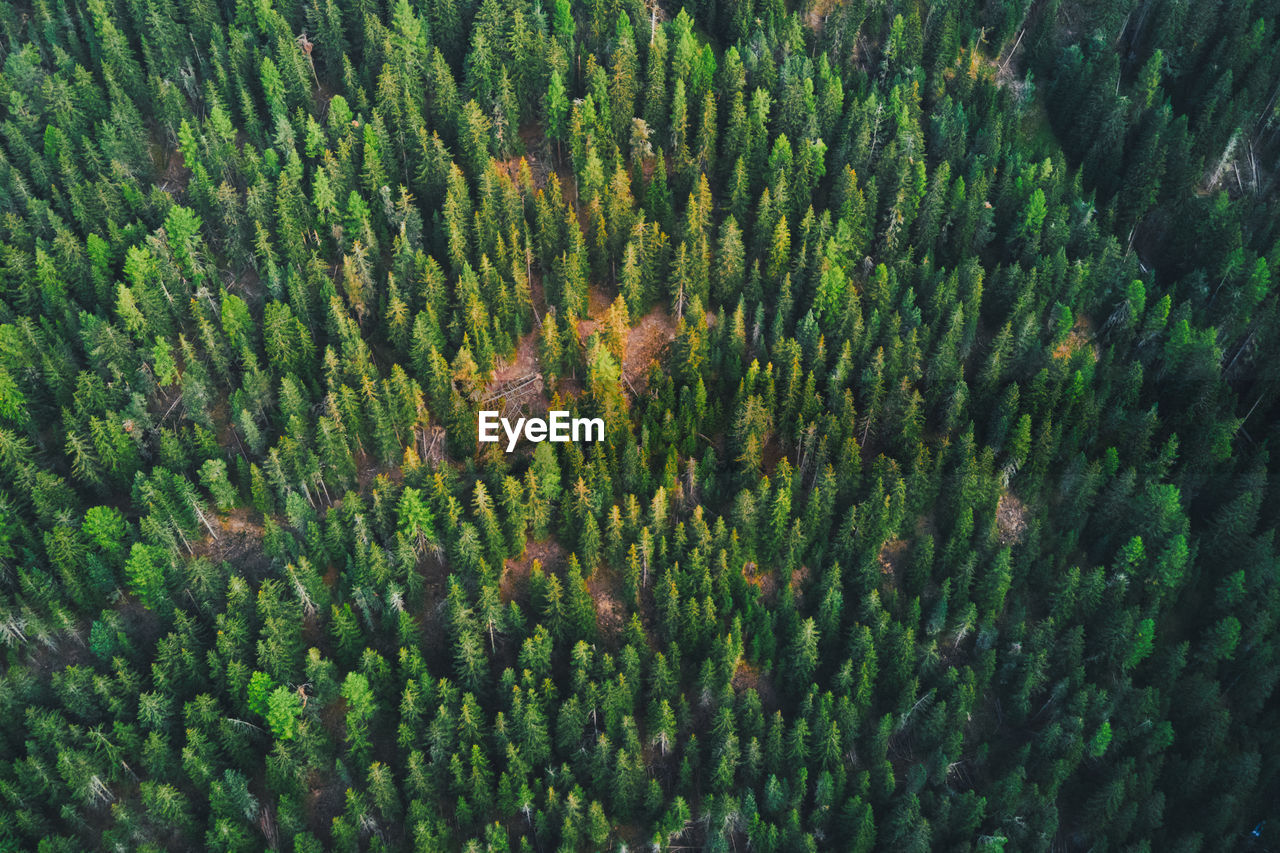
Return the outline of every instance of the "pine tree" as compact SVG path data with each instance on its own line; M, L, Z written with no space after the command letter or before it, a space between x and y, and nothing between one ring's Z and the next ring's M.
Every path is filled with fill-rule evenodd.
M155 546L135 542L131 547L124 571L130 590L149 609L155 610L161 607L165 600L166 586L163 551Z
M544 99L543 106L544 121L547 131L547 135L557 142L557 152L567 139L567 120L569 112L569 103L565 86L559 70L553 70L549 86Z

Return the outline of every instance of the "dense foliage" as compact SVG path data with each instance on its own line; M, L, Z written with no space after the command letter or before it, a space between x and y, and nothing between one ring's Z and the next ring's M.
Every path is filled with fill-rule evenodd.
M1280 332L1276 170L1280 163L1278 0L991 0L984 4L695 0L681 8L606 0L19 0L0 9L0 849L153 850L1042 850L1206 851L1266 846L1280 793L1280 575L1277 558ZM604 417L603 444L477 445L476 411L506 404Z

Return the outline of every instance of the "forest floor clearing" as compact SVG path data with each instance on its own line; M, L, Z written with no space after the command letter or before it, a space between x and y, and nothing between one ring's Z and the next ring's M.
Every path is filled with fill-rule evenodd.
M815 35L821 35L823 28L828 17L837 6L835 0L816 0L804 15L805 22Z
M502 361L495 371L487 389L495 389L502 384L525 376L534 372L540 372L538 353L538 331L534 330L521 337L517 342L515 356L509 361Z
M526 544L525 551L520 557L506 560L499 580L500 599L505 603L515 600L527 600L527 583L533 562L538 561L545 571L552 572L565 561L566 551L553 536L540 541L529 540Z
M160 174L156 185L176 200L182 200L185 196L187 187L191 176L191 171L186 167L183 157L180 152L167 146L157 144L152 146L152 158Z
M1020 542L1027 528L1028 509L1018 497L1009 492L1003 492L999 499L996 516L996 520L1000 544L1008 545Z
M812 570L808 565L803 563L792 571L789 581L789 586L796 602L798 607L803 602L805 593L812 576Z
M743 565L742 572L747 582L760 590L762 598L766 603L772 604L776 602L779 590L779 573L777 569L761 567L758 562L748 561ZM804 590L812 574L808 566L802 564L792 572L788 585L798 605L803 599Z
M732 677L731 684L736 693L740 694L751 689L755 690L761 701L762 706L768 711L778 707L778 701L777 692L770 674L762 669L756 664L743 659L739 661Z
M742 571L744 577L748 583L758 588L765 600L771 600L776 593L777 586L776 578L772 572L763 571L756 562L748 561L743 564Z
M1088 316L1082 314L1077 316L1072 329L1064 339L1053 351L1053 357L1060 360L1069 360L1077 351L1088 346L1092 360L1096 363L1098 356L1097 346L1092 344L1094 333L1092 322Z
M647 382L650 366L658 361L676 334L676 322L663 307L655 307L629 326L625 347L622 368L625 385L633 395L642 393ZM501 393L504 386L543 374L539 356L539 328L522 335L517 342L514 357L500 363L482 393L485 400ZM577 329L580 340L585 342L601 325L613 302L603 288L593 286L590 291L588 317L579 321ZM550 389L543 388L529 402L536 409L539 405L544 411L549 405ZM580 389L580 383L572 382L572 377L562 377L559 390L566 391Z
M626 609L621 598L621 584L615 573L601 565L595 569L587 580L587 586L595 606L597 628L603 637L610 638L618 636L626 624Z
M518 184L522 163L527 165L535 189L539 190L545 187L551 168L549 153L549 145L538 123L527 123L520 128L519 135L525 150L514 156L501 160L495 160L494 164L497 170Z
M901 571L909 550L909 543L903 539L892 539L883 543L879 552L878 557L882 575L891 586L896 585L901 575Z
M622 368L627 383L638 393L646 382L650 365L656 361L675 336L675 323L668 313L660 308L654 308L629 330Z
M216 535L206 535L194 544L195 553L216 562L227 561L244 573L251 575L269 568L270 562L263 553L262 543L264 534L262 525L254 520L255 512L245 508L238 508L213 517Z

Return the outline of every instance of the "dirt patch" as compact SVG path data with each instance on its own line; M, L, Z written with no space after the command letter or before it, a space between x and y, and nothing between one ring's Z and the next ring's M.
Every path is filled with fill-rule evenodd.
M518 339L514 354L509 358L499 359L490 381L482 391L482 399L488 399L500 395L514 384L538 375L538 388L535 393L536 399L527 401L533 411L545 411L549 404L541 371L539 356L539 344L543 322L548 319L544 288L541 275L534 270L531 276L530 285L532 302L537 321L534 328Z
M182 393L180 387L176 385L161 389L148 401L147 408L153 419L154 429L158 430L162 428L167 420L176 413L182 413ZM224 412L225 417L225 402L223 402Z
M1052 353L1055 359L1067 361L1077 352L1087 347L1093 362L1098 361L1098 350L1092 343L1094 336L1092 323L1086 315L1081 315L1076 318L1075 324L1064 340L1056 346Z
M757 693L765 710L769 711L777 707L777 692L770 675L755 664L747 661L740 661L734 673L731 683L735 692L742 693L753 688Z
M662 307L656 307L630 325L627 333L622 367L624 382L628 390L637 395L644 391L651 365L660 359L676 335L676 322ZM535 329L518 339L513 357L499 361L491 380L482 391L482 400L496 400L506 391L519 386L523 397L529 397L521 383L538 376L538 386L531 399L521 399L532 411L544 411L550 406L549 393L542 379L539 351L540 329ZM589 291L588 314L576 324L579 338L583 343L602 326L615 298L604 287L592 286ZM581 388L574 382L579 378L571 376L559 378L559 391L572 394ZM708 327L715 324L717 317L708 311ZM540 300L540 294L535 291L535 306Z
M546 299L544 279L536 264L528 264L528 270L531 302L534 310L536 323L534 331L540 330L542 322L544 322L548 311L548 304Z
M157 184L159 188L177 200L181 200L185 195L192 172L185 166L183 155L175 149L171 149L166 146L153 146L152 155L160 174Z
M494 167L502 176L523 191L529 189L535 191L545 186L546 177L550 169L535 156L529 154L525 155L494 161ZM521 173L527 170L527 177L522 179Z
M789 583L791 590L796 597L798 603L801 599L803 594L803 590L808 583L812 575L812 571L809 566L802 564L792 571Z
M614 299L602 286L590 286L588 290L588 317L598 322L610 308ZM580 334L585 339L586 335L582 335L582 326L585 324L579 323Z
M831 13L837 4L832 0L818 0L809 11L804 13L803 18L806 25L813 33L815 37L820 36Z
M531 190L535 192L544 188L552 170L549 143L538 123L530 122L520 127L518 134L525 150L523 154L502 160L494 161L495 166L500 173L511 180L523 191ZM521 177L521 172L526 169L533 186L526 186Z
M577 322L577 339L583 343L604 323L604 315L609 313L609 308L613 303L604 289L591 284L586 293L586 315Z
M785 455L785 454L780 442L776 436L772 436L765 444L761 452L761 460L762 470L767 474L772 474L775 470L778 463Z
M1027 46L1022 42L1027 30L1024 26L1007 44L996 46L1000 50L994 57L977 47L961 50L958 55L956 65L944 73L950 79L961 73L973 80L985 80L1012 91L1019 100L1025 100L1030 88L1025 78L1027 55Z
M208 410L209 418L213 425L218 444L229 452L245 454L234 424L232 420L228 395L219 394L212 407ZM172 405L166 411L172 411Z
M642 317L629 331L623 361L623 374L628 384L637 392L642 390L647 380L650 365L660 358L665 349L675 337L675 323L667 312L660 308L656 308Z
M756 563L749 561L744 563L742 573L748 583L760 590L763 599L768 603L776 601L779 586L777 570L763 569ZM792 571L787 586L791 591L798 606L803 600L803 591L812 577L811 567L802 564Z
M586 211L580 209L577 180L569 163L555 164L553 160L551 165L560 185L561 198L569 208L571 214L575 216L584 235L589 234L589 221L586 216Z
M656 307L637 320L633 320L627 334L622 365L624 378L629 390L638 394L643 390L651 364L660 357L675 336L676 323L669 313L661 307ZM578 323L579 338L585 342L592 332L600 328L612 305L613 299L603 288L592 286L589 292L589 304L588 317Z
M524 335L518 340L514 356L509 360L501 360L494 372L493 379L486 388L486 394L491 388L535 372L541 373L538 355L539 334L537 329Z
M613 300L603 287L595 285L590 285L588 291L588 306L586 316L578 321L576 327L580 341L585 343L592 333L600 329L612 304Z
M815 35L820 35L829 16L838 5L837 0L814 0L810 3L810 7L803 15L803 19L806 25L812 30Z
M1009 545L1019 543L1026 532L1028 510L1023 502L1011 493L1006 492L1001 494L997 506L996 521L999 541L1003 545Z
M414 603L412 614L417 621L423 649L441 647L450 641L446 631L444 603L448 593L448 579L452 570L441 548L428 547L425 553L419 554L414 569L419 577L420 597Z
M669 155L664 153L660 156L656 155L645 157L641 160L641 169L643 177L645 181L651 181L659 163L663 165L665 174L668 179L672 176L672 163ZM650 137L651 145L654 140Z
M527 596L527 581L532 564L536 559L547 571L564 563L566 555L565 549L552 537L542 541L528 541L523 554L518 558L506 560L499 581L500 597L504 603L514 600L525 600Z
M777 590L777 581L775 573L761 570L758 564L752 561L748 561L743 564L742 573L747 582L759 589L763 598L770 601L775 598Z
M548 391L541 369L539 354L541 323L548 319L545 307L539 310L539 303L545 304L540 277L535 275L532 290L534 309L542 318L533 329L518 339L514 354L508 359L500 359L489 381L481 391L481 400L486 402L504 399L504 415L512 406L531 413L545 412L549 407Z
M374 481L381 477L386 477L397 483L403 483L403 471L399 465L386 466L366 451L361 450L356 453L358 490L362 494L366 494L370 489Z
M900 539L894 539L885 542L879 551L878 560L882 575L892 583L900 574L900 570L906 557L909 547L907 541Z
M207 517L216 522L217 536L205 535L193 548L195 555L205 557L216 563L225 561L236 567L239 573L251 577L266 570L271 564L263 551L263 527L256 519L256 512L242 508L236 508L225 514L214 516L210 513Z
M262 525L254 521L250 511L237 507L219 518L221 529L230 533L243 534L250 534L259 539L262 537Z
M620 597L618 580L612 572L600 567L587 579L587 586L595 604L597 628L603 637L610 638L618 636L626 623L626 610Z
M229 272L224 274L224 281L229 292L236 292L243 293L247 305L256 312L260 310L265 300L265 289L258 273L252 266L246 266L243 270L239 270L233 275Z

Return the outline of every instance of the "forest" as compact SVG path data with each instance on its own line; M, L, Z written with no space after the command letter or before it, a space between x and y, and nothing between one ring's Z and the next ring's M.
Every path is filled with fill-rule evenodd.
M1270 457L1280 437L1280 0L401 0L14 0L0 4L0 851L617 851L1182 853L1280 850L1280 463ZM556 410L604 422L603 441L479 442L479 412L534 418Z

